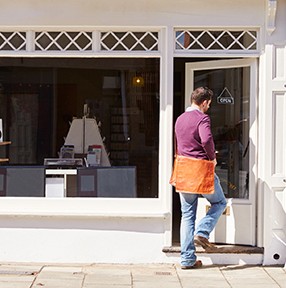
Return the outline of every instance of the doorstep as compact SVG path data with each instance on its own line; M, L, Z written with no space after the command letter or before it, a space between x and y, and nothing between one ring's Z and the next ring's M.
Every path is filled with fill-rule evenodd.
M201 247L196 247L196 253L199 258L203 263L205 265L263 265L264 250L263 248L243 245L232 245L220 244L216 243L217 249L213 250L206 250ZM163 248L162 251L168 259L174 262L180 262L180 253L181 251L179 243L174 243L172 246Z
M262 254L264 253L264 249L265 248L242 245L219 244L218 244L216 244L217 249L211 250L208 249L206 250L201 247L196 247L196 253L206 254ZM165 253L179 253L181 252L180 245L178 244L174 244L173 246L165 247L161 250Z

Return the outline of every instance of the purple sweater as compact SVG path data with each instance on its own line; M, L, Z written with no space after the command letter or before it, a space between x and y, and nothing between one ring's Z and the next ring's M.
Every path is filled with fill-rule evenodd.
M175 133L177 141L177 154L179 155L188 156L200 159L214 160L216 156L215 155L215 150L214 143L211 131L210 119L208 115L196 109L196 110L189 111L185 112L178 117L176 121L175 128Z

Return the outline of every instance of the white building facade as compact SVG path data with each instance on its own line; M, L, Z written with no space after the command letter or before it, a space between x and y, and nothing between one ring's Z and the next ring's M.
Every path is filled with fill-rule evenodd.
M241 263L271 265L284 265L286 261L286 42L286 0L220 1L125 1L36 1L30 0L10 2L0 0L0 117L3 121L3 140L12 142L0 153L5 153L11 162L0 165L0 256L1 261L35 262L106 263L173 263L179 261L179 254L164 253L162 248L174 246L179 240L180 208L177 195L169 184L173 158L173 127L175 119L188 105L190 92L197 86L207 86L214 90L215 95L210 113L218 158L217 171L228 200L228 206L211 236L211 240L220 243L264 248L262 254L202 254L206 262L217 264ZM78 179L79 171L75 169L45 169L45 191L42 197L5 192L10 180L5 176L15 173L8 170L42 165L44 158L56 158L68 130L65 125L74 117L81 117L84 104L88 105L100 128L112 167L125 168L103 178L102 195L79 194L79 180L89 184L89 178ZM126 191L123 176L130 180L134 188L127 197L120 194ZM200 199L198 217L202 216L209 205ZM99 177L95 185L101 185ZM126 167L133 168L124 173Z

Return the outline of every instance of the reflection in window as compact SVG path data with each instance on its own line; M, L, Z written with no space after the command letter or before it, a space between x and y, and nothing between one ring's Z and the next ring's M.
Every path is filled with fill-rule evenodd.
M1 81L0 98L0 117L3 121L4 127L4 138L12 141L10 147L0 153L5 153L10 159L9 165L43 165L45 158L57 158L67 136L74 118L82 119L84 111L87 107L87 118L95 119L111 167L134 167L136 174L132 179L132 185L136 184L135 197L158 197L158 154L159 132L159 59L122 58L110 59L33 59L1 58L0 63L0 77ZM67 196L79 196L72 188L70 195L68 190ZM110 175L103 171L100 175ZM75 157L82 157L87 155L75 155ZM106 180L101 177L99 183ZM116 179L116 175L111 176Z

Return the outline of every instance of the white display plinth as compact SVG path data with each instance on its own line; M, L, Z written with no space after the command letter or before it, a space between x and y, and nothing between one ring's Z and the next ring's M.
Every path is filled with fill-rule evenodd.
M56 198L62 197L66 197L67 195L67 177L71 175L76 175L78 170L74 169L46 169L46 197L58 197Z
M46 189L45 196L49 198L61 198L65 197L64 192L65 191L64 186L64 177L60 177L62 178L46 178Z

